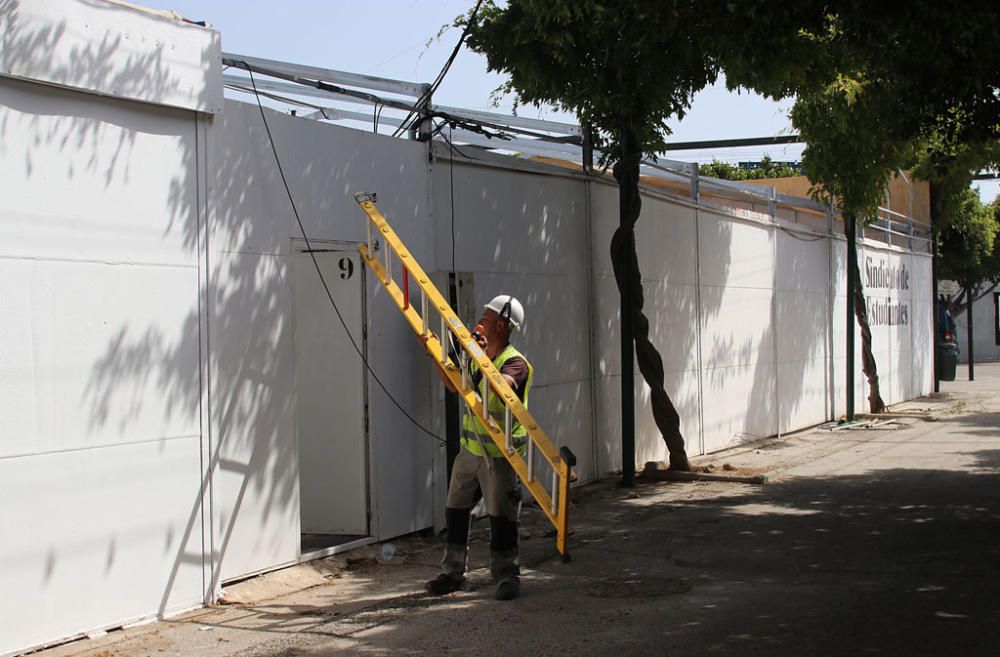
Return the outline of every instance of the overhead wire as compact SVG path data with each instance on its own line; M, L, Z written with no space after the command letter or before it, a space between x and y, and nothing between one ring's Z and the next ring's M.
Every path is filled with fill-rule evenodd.
M477 14L484 0L478 0L461 35L452 52L434 81L416 101L413 108L404 119L401 126L393 133L393 137L398 137L407 128L404 128L429 100L440 85L458 54L467 37L471 27L474 23ZM412 124L408 127L412 130Z
M344 329L346 335L369 373L389 399L410 422L424 433L443 444L445 440L425 427L404 408L389 391L373 369L352 335L343 316L340 311L320 267L289 187L263 107L256 89L253 73L248 66L248 71L262 119L282 182L307 249L328 299Z

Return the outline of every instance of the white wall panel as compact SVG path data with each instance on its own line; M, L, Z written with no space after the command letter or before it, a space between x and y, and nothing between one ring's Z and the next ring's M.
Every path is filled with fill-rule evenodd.
M15 652L60 638L163 614L201 604L203 584L199 438L194 437L93 449L86 449L17 458L0 459L0 498L4 499L0 522L0 580L7 595L0 607L4 618L0 652Z
M197 270L191 268L104 264L64 261L0 259L0 312L7 319L0 327L0 406L7 438L0 445L1 457L200 435L199 416L199 347L197 327Z
M602 407L595 433L597 444L597 468L601 476L622 470L621 449L621 375L598 377L596 389ZM700 423L697 372L684 371L665 374L665 385L680 417L680 430L685 440L687 453L692 457L701 451L700 441L701 427ZM649 388L638 374L635 378L636 464L641 467L646 461L667 459L667 451L651 413L649 402Z
M435 215L435 265L442 270L450 270L452 241L451 214L454 207L454 236L457 271L515 272L521 274L547 274L582 275L587 271L584 185L581 181L456 163L453 168L449 160L438 160L433 164Z
M212 359L212 422L215 447L212 459L213 477L213 523L216 559L222 581L294 560L299 550L298 452L294 426L294 351L290 287L290 261L283 257L217 253L211 293Z
M590 381L574 381L570 383L533 385L529 398L529 409L535 417L552 442L558 447L568 446L577 458L575 469L581 481L591 481L603 475L603 471L595 475L595 465L593 455L592 427L590 403Z
M711 451L739 442L767 437L777 432L777 421L775 367L772 361L761 361L755 364L707 369L704 374L704 429L706 450Z
M812 358L804 361L781 361L777 366L780 431L784 433L819 423L833 418L835 410L832 406L833 401L831 392L835 374L832 370L831 362L826 358Z
M658 198L644 197L642 204L642 210L635 229L636 248L641 274L644 279L663 280L671 284L697 285L697 253L693 246L695 242L695 209ZM603 250L609 263L610 235L607 240L595 245L596 249Z
M116 100L4 78L0 83L0 307L5 320L0 332L0 412L9 430L0 461L4 511L0 526L0 559L5 587L18 593L0 604L0 613L15 630L0 633L0 653L193 605L203 601L200 344L198 245L199 226L196 118L193 113ZM10 24L24 3L2 17ZM4 47L20 35L4 31Z
M476 272L475 277L475 306L479 312L497 294L510 294L522 302L525 313L524 326L512 335L511 341L529 358L534 369L535 385L589 380L589 347L587 301L587 280L581 276L491 274Z
M0 78L0 105L4 108L0 134L0 190L4 199L0 211L0 256L168 265L194 265L196 261L197 217L196 213L195 120L192 114L90 96L31 83Z
M824 293L802 293L779 290L777 294L776 321L778 362L792 362L828 356L832 349L830 342L830 305L829 296Z
M1000 360L1000 344L997 344L996 331L998 320L994 294L1000 291L1000 286L989 291L981 298L973 303L973 356L976 362ZM965 311L953 316L956 326L956 340L960 348L959 361L967 364L970 352L968 345L968 317Z
M426 145L370 134L265 110L269 127L299 216L310 239L362 242L366 239L366 217L352 196L356 192L377 192L378 207L424 267L430 270ZM211 245L215 250L248 253L288 254L290 238L302 236L275 162L274 153L257 106L227 100L225 113L216 119L215 146L212 154L214 183Z
M610 241L620 222L618 199L618 186L595 182L591 186L592 241L591 262L595 275L613 277L613 269L610 254Z
M110 2L93 3L82 0L8 0L0 17L0 70L6 75L56 84L105 95L211 113L220 111L222 103L221 46L220 35L213 30L147 11Z
M697 371L674 371L665 373L665 387L680 417L680 428L689 457L701 453L701 424ZM651 460L668 460L668 453L666 447L652 414L650 389L639 374L635 379L636 403L636 459L638 467Z
M727 219L714 214L702 213L699 236L700 243L701 285L708 287L719 286L770 289L774 284L773 228Z
M659 351L666 371L697 369L697 325L692 323L697 314L697 289L688 285L671 285L661 281L645 280L643 284L645 303L644 312L650 322L650 339ZM613 278L603 277L596 281L596 304L600 311L596 335L597 341L596 368L600 375L619 374L621 370L620 337L620 304L617 286Z
M735 287L702 287L703 306L713 305L716 309L713 313L706 308L702 337L702 357L705 369L757 363L774 362L773 294L772 290Z
M697 284L697 256L693 247L695 243L695 210L687 206L673 203L658 197L643 196L640 216L635 228L636 245L642 277L656 280L666 280L672 284ZM602 276L614 276L610 255L610 245L612 237L619 224L618 188L614 186L596 183L591 186L594 224L592 255L595 272Z
M830 291L830 240L824 237L818 238L810 235L777 231L777 289L784 291L807 292L823 295L828 295Z
M915 300L913 304L913 350L910 355L913 366L912 371L912 378L914 386L913 397L928 394L933 390L934 376L933 350L934 346L933 307L929 300L925 301ZM926 299L931 297L931 289L927 288Z

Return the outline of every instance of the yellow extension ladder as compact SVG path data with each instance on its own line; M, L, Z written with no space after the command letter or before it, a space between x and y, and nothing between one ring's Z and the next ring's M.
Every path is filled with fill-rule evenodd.
M557 535L556 546L564 561L570 561L567 545L570 472L577 459L567 447L556 449L533 416L529 413L421 267L415 260L376 206L374 194L358 193L354 197L368 217L367 243L358 246L360 253L418 335L432 335L430 313L435 311L440 317L440 333L437 340L425 340L423 344L428 353L435 358L468 407L486 426L490 436L556 529ZM513 444L511 429L514 418L527 430L526 456L522 457ZM505 407L503 426L487 412L490 395L499 396ZM535 474L536 454L540 454L551 470L550 486L546 487ZM455 337L452 342L460 348L458 365L448 355L448 331ZM474 361L483 374L478 391L471 378L468 367ZM419 311L410 302L410 281L420 289ZM401 287L393 278L394 259L401 269ZM375 254L379 247L383 253L381 259Z

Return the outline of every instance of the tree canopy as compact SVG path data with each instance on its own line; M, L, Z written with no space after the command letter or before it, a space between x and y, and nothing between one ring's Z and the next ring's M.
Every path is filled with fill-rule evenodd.
M940 234L939 278L957 281L965 290L961 305L974 300L1000 282L1000 200L989 204L982 203L974 189L968 187L959 197L956 213L958 218L947 225ZM952 309L956 313L959 309L957 302Z
M802 162L818 195L836 203L852 218L872 219L892 174L919 164L942 193L935 195L937 209L959 204L957 192L967 186L973 171L1000 162L1000 58L994 46L1000 18L1000 3L977 1L956 4L914 0L904 5L837 0L799 0L793 4L761 0L660 0L509 0L502 6L490 0L467 18L468 46L486 56L489 68L510 76L504 90L514 92L521 103L553 105L575 113L583 124L592 126L619 183L621 222L610 251L624 308L634 302L634 315L622 312L622 335L629 335L628 322L635 321L640 370L653 390L653 413L674 459L677 442L683 448L674 408L663 390L663 362L648 339L648 322L642 313L642 289L632 232L639 215L638 170L641 157L659 152L669 132L668 119L683 118L695 93L714 81L723 70L730 88L746 87L773 99L796 97L790 118L806 144ZM862 298L857 311L865 348L865 371L872 385L873 412L881 403ZM623 367L632 362L623 342ZM862 295L856 274L854 295Z
M669 132L666 122L673 117L683 117L695 93L715 80L719 69L710 54L711 26L695 0L661 2L578 0L511 0L502 8L490 0L481 7L467 39L470 48L485 55L490 69L510 75L504 90L515 93L520 103L553 105L576 114L582 124L595 127L599 144L614 162L621 156L620 132L625 125L634 128L637 145L643 154L652 155L661 149Z
M939 3L932 0L916 0L905 5L807 0L780 6L760 0L726 4L731 18L746 29L740 35L721 28L730 38L718 41L718 54L730 87L746 86L774 99L796 96L791 120L807 145L802 160L813 182L844 209L870 218L891 175L924 159L926 176L938 168L940 177L966 176L955 192L967 186L972 171L998 163L996 150L988 147L1000 138L1000 59L995 48L1000 6L994 2ZM956 143L968 149L962 162L952 157Z
M759 162L743 166L737 166L727 163L714 160L710 164L701 165L700 170L701 174L721 179L738 181L768 179L784 177L791 177L803 175L801 168L787 163L775 162L768 155L764 155Z

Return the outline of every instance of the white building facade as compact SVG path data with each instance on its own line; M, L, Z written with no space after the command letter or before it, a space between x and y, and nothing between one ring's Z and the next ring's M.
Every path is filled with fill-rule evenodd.
M554 442L574 450L581 484L620 469L618 297L608 251L618 219L617 188L605 177L477 151L459 154L438 143L391 138L263 110L254 105L223 99L220 35L210 29L112 3L15 1L0 21L0 215L0 414L4 429L0 450L0 586L10 594L0 604L0 654L13 654L82 634L158 617L214 601L224 582L330 553L310 546L308 536L339 536L341 547L377 541L442 524L446 482L442 390L405 323L357 257L366 223L351 194L375 191L381 209L419 262L439 279L454 269L466 283L460 303L468 316L498 292L521 299L528 318L516 341L536 368L530 408ZM764 211L750 203L715 204L651 187L645 189L637 239L652 340L664 358L667 390L677 406L691 455L832 420L845 411L846 247L833 222L817 226L797 220L793 210ZM864 239L859 261L907 275L868 289L869 301L887 312L872 328L884 399L891 404L932 390L931 260L925 249ZM641 379L636 378L637 462L666 458ZM864 411L865 382L855 353L856 408Z

